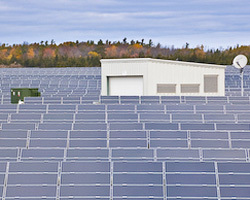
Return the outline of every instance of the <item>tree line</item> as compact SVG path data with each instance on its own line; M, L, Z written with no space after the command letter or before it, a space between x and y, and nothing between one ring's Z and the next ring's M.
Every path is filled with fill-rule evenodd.
M43 41L36 43L29 44L25 42L22 44L17 44L9 45L4 43L0 44L0 65L5 66L10 66L14 63L20 66L27 67L93 67L100 66L100 59L129 58L155 58L171 60L206 63L214 64L231 65L234 57L239 54L243 54L250 58L250 45L246 46L241 46L237 45L234 47L230 47L226 49L205 49L203 45L198 46L194 48L190 48L188 42L181 48L175 48L174 46L168 47L164 47L159 43L154 45L151 39L145 43L145 39L139 40L131 40L129 43L125 37L122 41L115 41L113 42L108 40L104 41L100 40L96 43L90 40L86 42L79 42L78 40L74 42L65 42L57 45L54 40L48 41Z

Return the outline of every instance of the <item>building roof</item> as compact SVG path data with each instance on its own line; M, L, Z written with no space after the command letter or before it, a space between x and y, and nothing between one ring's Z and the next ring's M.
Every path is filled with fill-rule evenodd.
M223 65L207 64L203 63L187 62L182 61L166 60L161 59L145 58L127 58L125 59L101 59L101 63L129 63L144 62L161 63L169 64L174 65L183 65L199 67L219 68L221 68L225 69L227 67Z

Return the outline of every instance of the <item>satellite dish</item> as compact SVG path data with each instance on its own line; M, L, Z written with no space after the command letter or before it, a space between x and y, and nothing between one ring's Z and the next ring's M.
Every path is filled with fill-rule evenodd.
M246 56L242 55L239 55L235 57L233 61L233 66L239 69L243 69L247 64L248 60Z

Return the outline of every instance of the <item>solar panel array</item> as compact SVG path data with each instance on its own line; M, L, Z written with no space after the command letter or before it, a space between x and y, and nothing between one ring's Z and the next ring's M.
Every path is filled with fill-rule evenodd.
M108 97L100 96L100 68L20 69L0 69L1 84L0 125L0 198L8 200L21 199L25 200L46 199L71 199L138 200L155 199L159 200L190 199L250 199L250 107L248 67L245 71L245 96L240 98L240 82L235 71L232 67L228 67L226 73L226 97L180 97L134 96ZM11 87L38 87L43 96L32 98L25 98L25 104L17 105L10 104L10 91Z

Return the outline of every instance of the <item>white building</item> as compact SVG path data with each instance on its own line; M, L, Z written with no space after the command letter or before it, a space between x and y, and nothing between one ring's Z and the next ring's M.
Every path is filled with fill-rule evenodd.
M225 66L218 65L187 62L165 60L146 58L136 58L134 59L101 59L102 81L102 86L101 95L113 95L117 96L136 95L164 96L168 95L177 96L225 96Z

